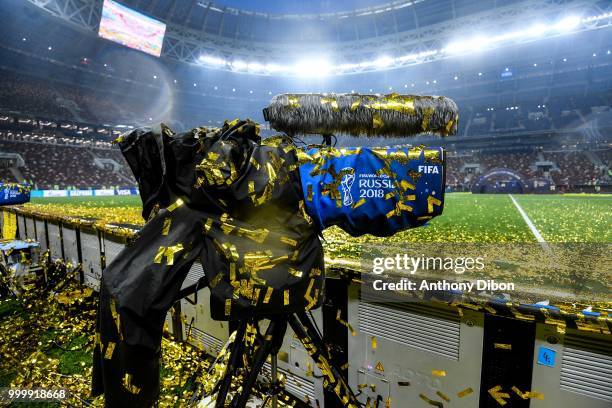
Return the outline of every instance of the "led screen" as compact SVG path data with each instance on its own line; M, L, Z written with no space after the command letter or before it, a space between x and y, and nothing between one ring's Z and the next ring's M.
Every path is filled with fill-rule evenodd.
M166 24L146 16L111 0L104 0L99 32L99 36L137 50L154 55L159 57L161 53Z

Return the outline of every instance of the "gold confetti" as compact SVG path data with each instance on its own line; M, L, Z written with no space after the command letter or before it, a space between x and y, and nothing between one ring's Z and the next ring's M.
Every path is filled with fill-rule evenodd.
M525 400L528 399L533 398L541 400L544 400L544 396L542 393L531 391L522 392L515 386L514 385L511 389L521 398Z
M121 340L123 340L123 336L121 328L121 323L120 314L117 312L116 307L116 303L114 299L110 299L110 305L109 303L111 314L111 315L115 323L118 334Z
M450 398L447 395L440 391L437 391L436 394L441 398L447 402L450 402Z
M514 391L520 398L524 399L528 399L528 393L524 393L519 390L518 387L514 386L511 387L512 391Z
M473 393L473 389L470 387L468 387L463 390L457 393L457 396L460 398L462 398L468 395Z
M284 243L293 247L296 247L297 245L297 241L288 237L283 236L283 237L280 238L280 241Z
M231 315L232 299L226 299L225 302L225 316L229 316Z
M172 212L184 204L183 200L180 198L174 202L174 203L167 207L168 212Z
M423 394L419 394L419 397L429 404L433 406L435 406L439 408L443 408L443 404L441 402L433 400L429 398Z
M445 377L447 374L445 370L432 370L432 376L439 377Z
M341 324L348 328L351 332L351 333L354 338L357 334L357 333L349 323L341 318L341 312L342 311L338 310L336 316L336 320Z
M491 396L499 405L503 406L507 404L507 401L504 400L504 398L510 398L510 394L503 392L501 392L502 388L500 384L488 390L488 392Z
M433 211L433 206L439 206L442 204L441 200L438 199L432 196L428 196L427 200L428 206L428 213L432 213Z
M451 132L454 122L452 119L448 121L445 127L445 130L447 134L451 134L449 133Z
M165 218L164 221L162 229L162 235L166 236L169 232L171 224L171 219L169 218Z
M182 244L179 243L173 246L166 247L162 246L159 247L157 252L154 258L154 263L158 264L162 263L164 256L166 259L166 264L170 266L174 264L174 258L176 254L184 249Z
M539 392L532 391L528 391L530 392L527 392L528 398L542 400L544 400L544 394Z
M288 103L289 107L294 108L299 108L300 106L299 101L299 97L295 96L288 96Z
M106 348L106 350L104 356L105 359L112 359L113 354L115 347L115 343L113 342L109 342Z
M268 287L264 298L263 303L265 304L269 303L271 297L273 292L273 288L272 287Z
M339 107L338 106L337 100L333 98L329 98L323 97L319 99L322 106L323 105L329 104L332 108L332 110L337 111L338 111Z
M232 282L236 281L236 265L234 262L230 262L229 265L229 276L230 282Z
M132 375L127 373L126 373L123 378L122 385L123 383L124 388L133 394L137 394L140 392L140 388L132 384Z
M512 345L511 344L499 343L494 343L494 348L497 349L511 350L512 349Z
M384 125L382 118L376 113L372 115L372 125L373 129L378 129L383 127Z
M260 165L255 158L251 156L250 160L248 161L258 170L260 169ZM250 181L249 183L251 183Z
M303 274L303 272L294 268L289 267L288 270L288 271L291 275L296 277L298 278L302 278Z
M355 209L359 207L365 203L366 201L366 199L364 198L362 198L356 202L352 205L352 209Z

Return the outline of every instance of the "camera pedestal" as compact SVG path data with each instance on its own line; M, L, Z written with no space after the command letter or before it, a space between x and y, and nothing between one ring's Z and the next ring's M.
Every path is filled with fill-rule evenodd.
M277 365L277 354L281 346L288 324L292 329L296 336L302 343L308 353L320 370L324 378L323 383L325 387L333 391L344 407L355 408L361 406L339 367L332 359L329 351L308 315L304 311L285 316L272 317L259 346L255 353L250 370L243 380L238 394L233 397L229 405L232 408L244 408L250 396L257 379L267 358L271 355L272 381L268 398L272 398L273 407L278 406L278 395L282 389L278 380ZM224 374L220 382L215 408L225 408L232 379L237 372L240 356L244 353L245 338L249 321L244 320L239 322L234 341L231 347L229 358Z

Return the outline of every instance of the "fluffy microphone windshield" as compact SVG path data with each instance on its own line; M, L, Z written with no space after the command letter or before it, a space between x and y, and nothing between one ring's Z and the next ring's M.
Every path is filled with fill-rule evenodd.
M273 129L292 135L297 134L320 134L324 135L339 134L400 137L425 133L436 133L444 136L456 134L458 122L458 108L453 100L439 96L425 96L390 94L386 95L334 94L281 94L273 97L269 106L264 109L264 117Z

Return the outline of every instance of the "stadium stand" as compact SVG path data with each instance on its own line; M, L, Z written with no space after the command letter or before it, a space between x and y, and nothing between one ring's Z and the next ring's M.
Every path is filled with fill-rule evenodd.
M0 140L0 151L15 153L21 156L25 162L25 166L17 169L18 173L22 175L21 180L16 180L15 173L8 169L2 169L1 178L5 181L25 181L40 189L56 189L60 188L79 189L90 188L131 187L135 186L135 180L129 176L128 170L122 168L127 166L118 151L107 151L81 146L27 141L14 141ZM117 164L101 161L96 161L96 158L110 158Z
M106 141L98 141L94 143L82 137L66 137L63 133L37 130L33 132L16 132L0 131L0 152L9 153L16 153L22 156L27 166L18 169L26 181L31 181L36 187L48 189L61 188L92 188L113 186L128 187L135 187L135 181L119 150L114 148ZM512 169L528 179L538 177L552 180L554 184L567 186L604 184L610 181L608 167L612 159L612 150L582 151L565 149L553 151L490 152L486 150L466 151L451 151L447 159L448 163L447 175L448 183L454 189L467 190L477 176L498 168ZM1 169L0 176L3 181L17 181L13 172L9 169ZM549 168L537 167L539 161L553 163ZM51 169L62 169L57 172Z
M554 163L556 167L549 173L557 185L589 184L594 184L603 178L600 169L582 152L570 151L568 152L544 152L544 157Z
M225 119L246 116L262 123L261 111L273 94L283 92L324 92L327 86L338 92L381 93L397 92L447 95L457 101L461 111L458 135L453 142L424 137L413 142L440 144L449 150L447 175L450 186L467 190L476 178L495 168L510 168L528 179L538 178L581 191L581 186L610 185L610 136L612 132L612 95L605 80L612 73L605 41L601 37L601 50L577 48L569 50L558 46L555 39L530 46L518 57L500 52L478 71L470 65L442 64L434 74L428 64L417 65L406 75L389 75L378 72L364 73L357 82L351 75L333 77L328 83L227 72L177 61L150 59L108 42L101 43L95 36L83 36L81 43L68 47L59 46L76 33L69 26L59 25L52 34L43 33L34 27L10 35L0 47L0 137L3 153L23 153L25 165L20 171L25 178L45 187L135 185L119 152L110 148L110 142L127 128L164 122L179 131L198 126L220 126ZM55 163L79 157L80 164L69 164L71 171L53 175L47 174L48 164L30 148L45 142ZM358 142L365 146L399 144L407 141L369 139ZM2 179L15 179L16 169L2 169ZM32 24L38 18L35 11L24 20ZM339 145L355 142L338 135ZM95 163L112 167L112 171L102 171ZM89 181L79 171L93 171ZM263 128L262 135L269 136L275 131ZM577 34L576 41L587 39ZM513 74L500 77L500 72Z
M119 101L113 100L111 96L104 92L90 90L85 88L65 85L57 82L51 82L24 75L16 74L0 70L0 110L7 112L15 112L56 119L73 120L78 120L91 123L100 123L106 121L130 120L129 109L123 109Z
M531 152L523 152L521 153L493 154L481 154L479 161L483 172L497 168L509 168L518 172L527 177L533 176L533 168L535 163L536 157L535 153Z

